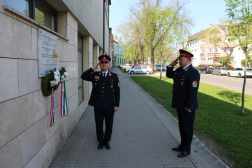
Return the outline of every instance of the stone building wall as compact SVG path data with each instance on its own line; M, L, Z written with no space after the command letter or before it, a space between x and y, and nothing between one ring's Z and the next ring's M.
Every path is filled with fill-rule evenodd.
M78 78L80 77L78 73L78 55L77 51L78 41L78 20L69 12L58 12L58 33L52 31L47 28L36 23L30 19L23 16L13 9L2 6L2 0L0 0L0 168L33 168L48 167L56 155L60 150L87 107L87 102L91 88L91 85L84 86L86 100L78 106ZM59 49L59 69L62 65L67 68L69 72L69 76L66 82L67 97L69 114L67 117L61 117L60 112L60 88L56 90L54 95L55 123L53 127L49 127L50 119L50 114L51 96L44 97L41 90L41 80L43 79L38 77L38 56L37 52L38 30L40 28L58 37ZM84 70L93 65L95 61L101 53L101 50L97 44L93 44L93 38L90 36L83 37L85 46L82 48L87 48L83 54L84 59L83 66Z

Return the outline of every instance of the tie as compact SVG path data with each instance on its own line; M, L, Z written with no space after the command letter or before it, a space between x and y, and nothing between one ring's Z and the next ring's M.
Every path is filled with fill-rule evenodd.
M105 77L105 73L103 73L103 77Z

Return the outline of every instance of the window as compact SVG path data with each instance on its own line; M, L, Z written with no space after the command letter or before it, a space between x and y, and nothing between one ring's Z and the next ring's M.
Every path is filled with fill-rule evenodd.
M230 53L231 52L231 48L225 48L225 52Z
M201 48L201 53L205 53L205 49L203 48Z
M13 8L19 12L27 16L29 16L29 5L28 1L30 0L3 0L3 5L5 5L9 6Z
M7 5L13 8L23 14L33 19L39 23L57 32L57 11L52 7L45 1L41 0L3 0L3 5Z
M205 57L201 57L203 58L200 58L202 64L203 63L205 62Z
M213 57L208 57L208 62L213 62Z
M211 53L218 53L219 52L219 48L208 48L208 52Z

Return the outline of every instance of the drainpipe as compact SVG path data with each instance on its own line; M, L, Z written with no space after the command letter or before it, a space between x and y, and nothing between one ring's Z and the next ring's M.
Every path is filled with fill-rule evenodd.
M105 12L106 4L106 0L104 0L103 11L103 54L105 54Z
M109 54L108 52L109 56L111 55L110 50L111 36L112 28L110 31L109 24L109 4L108 7L108 21L109 35Z

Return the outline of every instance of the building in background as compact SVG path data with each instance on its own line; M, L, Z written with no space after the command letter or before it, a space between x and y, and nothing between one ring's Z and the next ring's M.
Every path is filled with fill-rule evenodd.
M208 29L201 31L191 36L187 37L186 42L184 47L189 49L194 56L192 62L193 66L221 66L223 65L217 61L221 57L226 57L227 55L224 51L224 50L212 43L210 38L202 38L202 36L204 36L208 30ZM230 58L231 62L231 67L241 67L241 60L246 58L242 50L239 50L239 47L235 47L234 49L233 47L233 52ZM210 28L211 31L217 31L219 32L214 35L221 37L223 41L224 40L228 33L228 31L227 27L224 22L222 25L213 24ZM228 43L229 45L225 47L226 52L230 52L232 48L231 46L234 46L231 41L226 41L227 45Z
M90 96L92 85L91 83L81 80L80 76L84 71L98 62L98 57L103 53L110 55L109 13L109 7L111 4L111 0L104 1L98 0L81 0L79 1L67 0L0 0L0 87L0 116L1 120L0 125L0 167L17 168L26 168L30 167L35 168L49 167L53 159L60 150L85 111L88 106L88 100ZM50 117L51 97L42 95L41 85L42 77L39 77L39 67L41 63L44 67L49 64L40 60L46 58L43 56L54 57L53 61L58 62L59 67L66 67L69 72L69 76L66 82L66 90L68 105L68 116L61 117L60 110L61 94L60 87L54 93L54 127L49 127ZM50 47L56 47L55 54L51 55L46 53L42 56L38 53L45 48L40 46L41 43L48 46L48 51L51 51ZM55 43L55 45L47 44L45 41ZM41 36L41 32L47 34Z
M118 37L114 35L112 35L113 47L113 59L114 57L113 61L114 59L113 63L115 67L116 66L122 65L128 63L128 61L127 60L123 58L123 53L124 55L125 51L123 47L123 43L121 39L121 38Z

